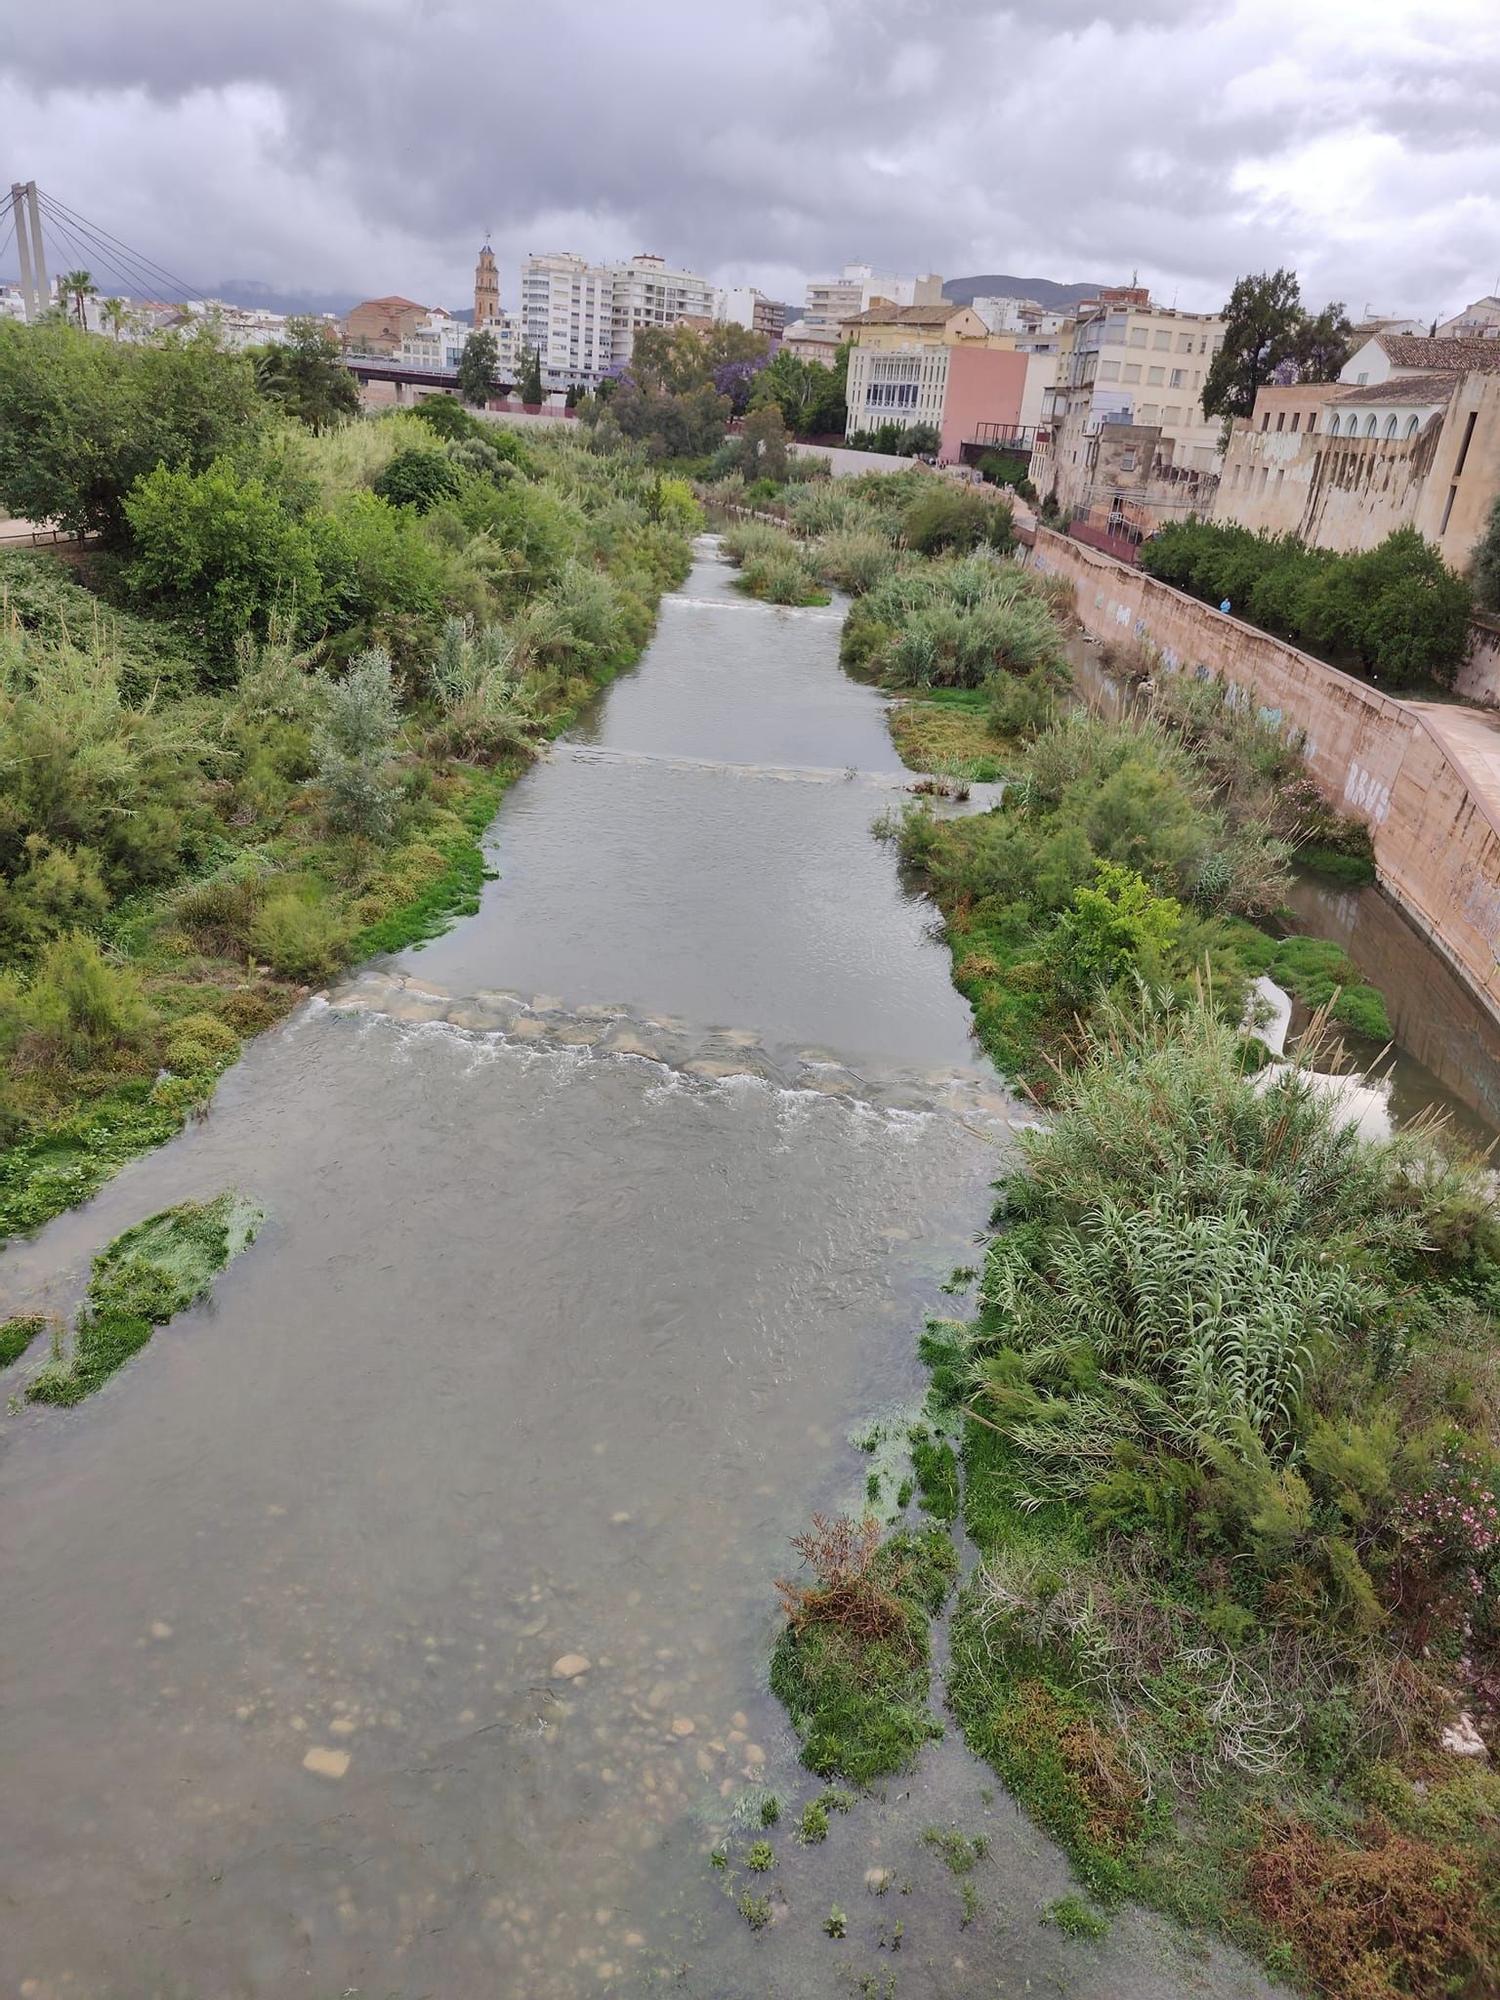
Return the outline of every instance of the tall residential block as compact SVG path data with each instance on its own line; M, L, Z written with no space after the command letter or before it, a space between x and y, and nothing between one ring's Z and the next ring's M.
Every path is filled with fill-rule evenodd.
M576 383L590 386L629 361L635 335L642 326L669 326L684 320L712 320L715 291L706 278L670 268L658 255L640 255L615 265L596 265L568 252L530 255L522 263L520 333L524 345L540 355L544 381L552 389Z

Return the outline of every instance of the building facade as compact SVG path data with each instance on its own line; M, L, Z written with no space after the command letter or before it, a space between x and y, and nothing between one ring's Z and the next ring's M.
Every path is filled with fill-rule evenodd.
M353 351L379 355L393 355L407 335L414 333L428 316L428 308L399 295L390 295L361 302L346 315L343 324L345 345Z
M877 272L868 263L845 264L838 278L812 281L807 285L802 319L819 326L836 327L867 311L878 301L893 306L934 306L942 303L942 279L934 273L913 277Z
M1125 506L1142 532L1200 505L1218 466L1220 424L1203 413L1203 380L1225 336L1223 317L1157 306L1143 287L1102 289L1097 299L1081 303L1067 348L1060 343L1055 386L1044 400L1042 422L1032 454L1030 476L1042 496L1052 495L1067 516L1118 516ZM1138 433L1127 442L1113 434L1101 452L1100 439L1106 429ZM1131 479L1123 484L1113 477L1134 453Z
M1500 339L1500 296L1489 295L1470 304L1464 311L1438 324L1435 329L1437 338L1481 338Z
M1265 533L1295 535L1311 544L1347 553L1371 548L1399 527L1416 527L1456 570L1466 567L1500 490L1500 343L1377 335L1379 353L1356 352L1337 383L1261 388L1251 419L1235 421L1212 511L1213 518ZM1471 345L1490 366L1444 370L1419 365L1445 349L1472 361Z
M785 325L785 306L768 298L755 287L740 286L717 289L714 295L714 317L717 322L738 325L774 340L780 337Z
M954 461L983 428L1012 433L1020 421L1028 364L1009 335L993 335L973 308L946 302L901 306L879 304L845 322L841 330L850 343L846 393L848 436L894 422L904 427L928 425L939 434L939 459Z
M658 256L642 255L616 265L594 265L570 253L530 255L522 263L519 331L522 344L540 355L544 384L553 389L579 384L592 387L612 371L628 363L636 332L643 326L667 326L686 320L712 321L715 295L709 282L697 274L670 269Z

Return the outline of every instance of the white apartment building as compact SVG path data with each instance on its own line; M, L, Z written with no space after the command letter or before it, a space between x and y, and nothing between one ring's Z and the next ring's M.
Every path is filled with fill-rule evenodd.
M447 370L457 369L465 342L474 328L440 308L427 313L424 321L404 336L397 350L396 358L413 367ZM519 350L518 325L515 316L503 314L486 329L496 338L499 372L508 377L514 370Z
M808 282L802 320L833 327L869 309L877 298L898 306L940 304L942 297L942 279L931 273L916 278L877 272L867 263L846 264L838 278Z
M1008 295L975 296L972 306L993 333L1010 332L1032 334L1051 334L1059 329L1070 314L1043 307L1037 301Z
M751 286L717 288L714 294L714 319L720 323L733 324L774 338L781 333L785 323L784 307L766 297L758 288Z
M529 256L522 262L519 325L520 342L540 355L545 386L564 389L574 382L593 386L615 366L627 363L638 327L671 325L685 318L713 318L715 293L707 280L696 274L669 269L659 256L641 255L617 265L591 265L584 258L563 252Z
M1436 325L1437 338L1500 338L1500 296L1488 295L1468 305L1464 311ZM1423 330L1419 327L1406 329L1417 333Z

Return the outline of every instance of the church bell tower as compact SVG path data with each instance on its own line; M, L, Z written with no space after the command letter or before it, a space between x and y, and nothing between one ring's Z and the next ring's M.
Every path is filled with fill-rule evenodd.
M499 326L501 318L499 282L495 257L487 239L480 251L476 265L474 291L474 329Z

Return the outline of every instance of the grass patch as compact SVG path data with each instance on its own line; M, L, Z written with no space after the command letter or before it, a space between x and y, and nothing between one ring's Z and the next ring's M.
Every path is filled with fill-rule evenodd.
M1377 880L1377 870L1373 859L1361 854L1352 854L1336 848L1318 845L1309 845L1297 848L1296 859L1299 866L1328 881L1350 886L1372 883Z
M1097 1942L1108 1934L1111 1924L1107 1916L1095 1910L1080 1896L1069 1894L1054 1901L1044 1913L1044 1920L1071 1938Z
M980 691L952 690L959 700L911 699L892 706L889 716L890 736L904 764L915 771L940 775L971 783L997 783L1006 775L1007 763L1004 747L989 725L989 698Z
M253 1240L263 1218L261 1210L241 1196L228 1191L206 1205L188 1201L151 1217L116 1238L94 1260L90 1284L75 1326L71 1354L57 1358L27 1384L27 1400L64 1406L75 1404L97 1389L149 1341L154 1330L203 1297L217 1274Z
M958 1461L952 1445L945 1438L937 1437L924 1425L915 1425L910 1432L910 1448L921 1508L943 1524L951 1524L959 1513Z
M1382 994L1364 979L1345 951L1333 941L1303 936L1291 936L1278 941L1269 961L1270 976L1306 1005L1317 1009L1331 1004L1332 1019L1352 1031L1381 1042L1391 1040L1392 1030Z
M0 1368L9 1367L24 1354L33 1341L48 1325L47 1315L19 1315L0 1323Z
M771 1683L802 1740L803 1761L822 1777L840 1775L858 1786L907 1767L940 1726L927 1708L931 1620L946 1600L958 1564L952 1545L942 1530L895 1534L882 1544L877 1523L821 1520L795 1544L813 1571L814 1582L781 1585L789 1622L772 1656ZM820 1808L826 1833L826 1802Z

